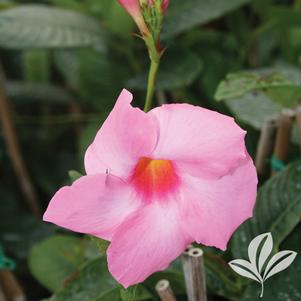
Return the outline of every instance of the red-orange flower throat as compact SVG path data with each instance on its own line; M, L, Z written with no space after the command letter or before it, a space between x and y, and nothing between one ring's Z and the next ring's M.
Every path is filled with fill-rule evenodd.
M143 195L144 199L149 201L155 198L161 198L165 197L168 193L172 192L177 188L179 183L179 179L175 171L172 161L168 160L160 160L143 157L139 159L131 178L132 183L138 192Z

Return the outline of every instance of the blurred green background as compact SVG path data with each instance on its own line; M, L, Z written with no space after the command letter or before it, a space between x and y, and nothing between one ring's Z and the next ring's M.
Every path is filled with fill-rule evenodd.
M142 108L144 103L147 71L149 62L143 41L133 35L136 29L132 21L115 0L66 0L24 1L0 0L0 89L2 125L0 129L0 242L5 254L16 262L15 274L26 292L27 300L82 301L159 300L154 290L155 282L163 277L170 280L179 300L185 300L183 277L177 261L168 271L154 275L137 289L136 296L118 286L107 272L104 251L107 243L76 235L45 223L36 217L38 209L42 212L57 189L77 177L77 171L84 174L83 157L86 149L109 112L123 87L134 93L134 104ZM247 143L250 154L254 157L262 124L271 117L277 117L283 108L294 108L301 99L301 0L171 0L165 19L161 43L167 48L159 72L155 105L172 102L187 102L234 116L239 124L248 131ZM299 161L298 136L295 132L291 145L291 165L270 180L262 179L254 218L239 229L231 241L229 250L224 254L212 249L206 249L206 263L209 300L257 300L260 288L231 272L225 263L232 258L245 258L248 243L258 234L272 231L276 249L285 247L300 252L301 180L301 165ZM301 263L298 257L292 267L282 275L270 280L263 300L301 301L301 285L300 281ZM103 251L99 257L97 246Z

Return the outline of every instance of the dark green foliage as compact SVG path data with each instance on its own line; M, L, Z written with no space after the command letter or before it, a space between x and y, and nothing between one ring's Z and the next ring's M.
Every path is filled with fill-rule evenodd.
M118 95L124 87L134 93L134 105L143 109L149 60L142 40L132 35L137 32L134 22L115 0L70 0L20 1L0 0L0 60L6 76L5 89L13 111L12 116L20 142L21 151L38 195L40 205L43 209L60 186L69 185L85 174L84 153L111 110ZM301 1L254 0L171 0L166 15L162 37L162 49L165 50L159 71L155 105L164 102L187 102L234 116L248 132L247 146L250 153L255 154L260 129L266 120L277 117L283 108L294 108L301 100ZM6 254L17 262L16 273L26 288L29 301L126 301L159 300L154 288L159 279L168 279L179 301L186 301L184 280L180 260L175 261L169 269L153 275L140 285L124 289L112 278L107 269L106 254L109 242L94 237L71 234L34 218L27 207L12 166L2 127L0 133L0 242ZM253 218L244 223L235 233L226 252L219 252L210 248L205 249L206 274L209 300L254 301L259 294L259 287L234 273L227 264L232 258L246 258L247 246L256 235L265 232L272 232L276 249L290 249L300 253L301 179L301 165L298 152L293 145L298 143L298 132L294 124L291 161L288 167L271 179L259 182L259 192ZM300 282L301 261L298 255L293 265L282 274L267 280L264 301L301 301Z

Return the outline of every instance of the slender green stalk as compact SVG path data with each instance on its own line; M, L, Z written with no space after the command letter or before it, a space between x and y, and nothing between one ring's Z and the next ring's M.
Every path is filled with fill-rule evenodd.
M151 62L148 76L147 91L145 105L144 110L145 112L149 111L152 107L152 105L155 89L156 80L161 57L163 53L160 48L160 35L162 27L163 17L163 13L162 8L163 0L154 0L151 8L148 0L140 0L141 7L144 19L150 31L142 36L147 48Z
M148 78L147 91L146 100L145 104L144 111L147 112L151 109L152 105L153 98L155 90L156 79L159 66L159 60L151 60L151 63Z

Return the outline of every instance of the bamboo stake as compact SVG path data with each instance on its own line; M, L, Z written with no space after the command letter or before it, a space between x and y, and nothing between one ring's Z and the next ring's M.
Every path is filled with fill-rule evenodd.
M39 218L41 217L40 209L38 203L38 199L33 185L30 178L23 160L16 131L13 122L11 114L11 110L9 104L5 91L5 84L4 74L0 65L0 118L2 123L3 131L7 147L14 169L19 181L21 189L27 202L29 207L34 215Z
M204 266L203 251L199 248L189 248L182 256L182 262L185 279L186 286L188 298L188 301L207 301L206 292L205 270Z
M299 105L296 109L296 118L298 130L299 136L299 142L300 152L301 150L301 105Z
M4 294L2 287L0 285L0 301L7 301L7 300Z
M163 279L158 282L155 288L157 292L160 297L161 301L176 301L175 295L174 294L171 288L170 284L168 280Z
M266 174L268 167L268 159L270 158L273 151L275 134L276 132L276 120L272 119L265 122L261 130L260 138L259 141L256 153L255 163L257 171L259 175L263 175Z
M274 157L281 162L286 163L289 153L290 140L291 136L294 111L293 111L289 109L284 109L280 115L278 128L276 136L276 141L274 151ZM278 171L274 170L271 172L274 174Z
M78 103L74 101L69 105L70 115L74 118L75 124L75 131L77 138L80 135L81 131L81 125L79 125L81 117L81 109Z
M0 281L5 295L8 300L9 301L25 301L26 299L25 295L22 288L17 279L12 272L6 269L4 269L0 271Z

